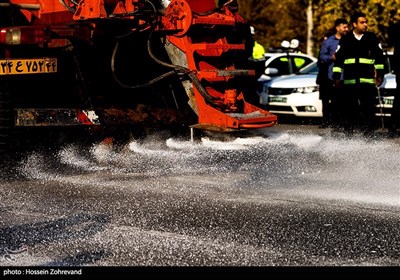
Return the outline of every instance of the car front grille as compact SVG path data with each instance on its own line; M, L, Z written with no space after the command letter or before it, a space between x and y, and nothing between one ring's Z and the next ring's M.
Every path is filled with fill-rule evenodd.
M292 93L293 92L293 88L268 88L268 94L275 95L288 95Z
M289 112L293 112L292 108L289 106L281 106L269 105L268 108L268 110L273 111Z
M391 115L392 111L392 108L381 108L377 107L375 111L375 115L378 116L387 116L387 117Z
M392 89L382 88L380 90L380 95L383 96L394 96L396 95L395 91L396 93L396 89Z

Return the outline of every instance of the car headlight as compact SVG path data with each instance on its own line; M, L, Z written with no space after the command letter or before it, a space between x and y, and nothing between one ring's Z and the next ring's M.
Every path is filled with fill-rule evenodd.
M304 94L309 93L316 92L320 89L319 88L318 86L311 86L307 87L301 87L295 88L293 89L293 93L302 93Z

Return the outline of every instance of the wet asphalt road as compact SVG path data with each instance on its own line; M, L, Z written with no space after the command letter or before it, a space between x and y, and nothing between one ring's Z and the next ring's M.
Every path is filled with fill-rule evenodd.
M118 151L107 145L82 147L77 144L55 151L36 151L28 153L11 176L3 176L0 186L0 266L96 266L214 266L400 266L400 139L381 139L345 138L334 134L328 129L320 130L316 126L279 125L254 137L224 141L208 139L194 143L179 139L150 139L145 142L133 142Z

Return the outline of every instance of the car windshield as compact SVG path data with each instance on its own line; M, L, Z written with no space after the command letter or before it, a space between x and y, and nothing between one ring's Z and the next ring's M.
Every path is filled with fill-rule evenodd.
M266 60L267 60L273 56L264 54L265 61Z
M313 74L317 75L318 74L319 68L317 62L312 62L312 63L300 69L296 74Z

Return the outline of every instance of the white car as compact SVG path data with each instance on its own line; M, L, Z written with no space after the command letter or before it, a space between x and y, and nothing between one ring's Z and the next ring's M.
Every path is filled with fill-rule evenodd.
M386 52L386 62L385 69L386 73L383 80L378 92L376 106L377 109L375 115L379 117L391 117L391 111L393 106L393 102L396 90L396 77L393 73L393 67L394 59L393 52Z
M260 103L263 105L267 105L267 109L272 113L290 115L301 117L322 117L322 102L319 95L319 86L316 82L316 78L318 73L318 66L316 61L303 68L296 74L287 75L276 78L265 84L260 97Z
M377 98L377 102L376 107L377 107L376 116L383 117L390 117L391 115L391 111L393 106L393 102L395 94L396 88L396 78L395 74L391 73L389 73L384 76L384 79L381 86L380 86Z

